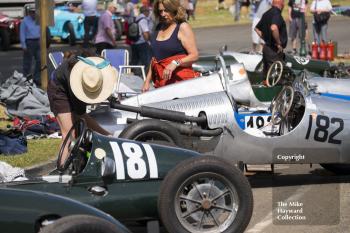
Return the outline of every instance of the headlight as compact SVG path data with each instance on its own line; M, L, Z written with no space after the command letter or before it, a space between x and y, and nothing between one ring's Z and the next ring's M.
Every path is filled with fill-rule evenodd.
M84 19L82 16L78 16L77 21L78 19L78 23L83 23Z
M11 29L14 29L15 25L14 22L11 22L8 27Z

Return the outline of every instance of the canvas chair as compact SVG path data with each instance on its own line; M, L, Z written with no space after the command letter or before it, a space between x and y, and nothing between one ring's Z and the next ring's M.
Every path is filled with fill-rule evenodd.
M142 79L144 80L146 79L145 68L143 65L129 65L129 54L128 50L124 49L104 49L101 54L102 57L111 62L111 65L115 67L118 71L118 80L116 89L118 93L119 92L121 77L122 79L122 74L130 74L130 69L134 68L141 69L142 75Z
M54 69L58 69L57 68L63 61L64 56L63 52L59 51L55 51L57 52L53 52L49 53L49 58L51 62L52 66L53 64Z

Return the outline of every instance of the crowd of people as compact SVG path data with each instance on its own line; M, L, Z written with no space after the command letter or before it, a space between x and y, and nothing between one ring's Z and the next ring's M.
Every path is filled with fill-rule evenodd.
M109 62L99 56L102 50L116 48L115 27L112 17L118 7L114 2L109 3L105 12L101 14L98 20L96 33L93 48L86 49L66 55L64 61L54 72L49 82L47 91L51 109L57 120L62 133L62 143L66 140L69 130L77 119L84 119L87 123L88 127L104 135L111 135L107 131L100 127L97 122L86 113L86 106L104 101L112 94L118 76L117 71ZM200 76L192 70L192 63L198 59L198 52L195 37L191 27L187 22L188 16L184 7L178 0L155 0L152 12L150 6L144 5L139 8L138 16L134 11L134 4L130 0L126 5L126 13L129 19L138 23L139 35L136 39L127 38L127 42L131 45L132 55L131 65L144 65L148 71L146 79L143 84L142 91L148 91L152 82L155 88ZM85 25L88 35L84 37L84 47L89 47L90 35L89 29L92 30L94 19L94 9L96 5L91 1L85 0L82 6L89 21ZM68 152L68 148L64 148L63 157L60 161L59 168L64 166ZM150 23L152 14L155 20ZM152 22L157 22L154 27ZM92 51L94 47L96 52Z
M97 5L97 0L83 0L79 10L85 14L84 26L85 34L82 48L91 48L84 49L76 53L69 53L63 63L55 70L48 83L48 95L51 109L57 120L64 140L76 119L83 118L92 129L105 135L111 134L100 127L97 122L86 114L86 106L106 100L112 93L117 77L117 70L111 66L109 62L101 57L101 52L105 49L112 49L117 47L116 40L116 28L113 16L118 9L118 5L113 1L108 3L106 10L98 16ZM192 69L192 65L198 58L198 51L194 33L188 21L191 17L195 19L196 0L156 0L152 3L144 0L141 7L137 7L135 0L126 0L124 15L130 31L132 23L136 23L138 35L134 38L127 36L126 43L130 45L132 53L131 65L143 65L147 71L147 75L142 87L143 92L149 91L151 84L156 88L197 77L200 75ZM235 20L239 20L241 12L243 17L247 17L247 8L251 5L253 13L252 34L253 48L254 52L263 52L264 74L273 62L279 60L284 60L284 50L288 42L287 25L282 15L285 0L235 0L235 7L239 9L235 16ZM29 74L33 58L36 60L34 82L40 86L40 28L35 21L35 8L30 8L21 25L21 45L23 49L23 69L24 75ZM309 2L305 0L288 0L288 9L289 35L292 45L293 53L297 54L297 40L299 34L300 41L309 35L302 30L307 30L308 26L305 19ZM330 11L332 7L329 0L313 0L309 9L314 16L312 23L314 39L318 44L322 41L327 41L327 25ZM217 10L226 7L223 0L218 0Z

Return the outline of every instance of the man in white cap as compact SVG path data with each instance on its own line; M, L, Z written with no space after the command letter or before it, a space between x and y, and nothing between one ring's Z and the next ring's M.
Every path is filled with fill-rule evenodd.
M78 119L82 118L87 122L87 127L104 135L112 135L101 127L100 127L98 123L86 113L86 108L87 104L93 104L105 101L112 93L117 81L117 72L105 59L98 57L78 57L73 54L73 55L65 60L57 69L49 82L47 91L49 99L51 111L54 113L60 127L62 135L62 142L63 142L74 122ZM66 160L67 152L65 152L61 161L63 164ZM89 56L93 53L86 52L81 56ZM68 151L66 147L64 151Z
M39 87L41 83L40 74L41 61L40 56L40 25L37 24L35 20L35 5L30 3L27 7L28 11L28 15L24 17L21 23L20 28L20 40L21 46L23 50L23 75L26 76L31 73L31 69L33 60L34 57L35 62L34 77L34 81Z

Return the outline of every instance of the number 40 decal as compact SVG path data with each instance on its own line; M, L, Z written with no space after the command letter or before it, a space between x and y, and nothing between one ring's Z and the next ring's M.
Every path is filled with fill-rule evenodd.
M124 180L126 176L126 172L131 179L140 179L145 178L148 172L145 160L144 154L140 145L135 143L129 142L122 142L121 146L124 153L122 153L118 143L116 142L110 142L113 152L115 160L116 168L116 176L117 180ZM156 159L153 150L150 145L146 144L142 144L147 158L149 171L149 178L158 178L158 169Z
M334 138L336 136L344 129L344 123L343 119L339 118L333 118L329 119L329 117L321 115L317 115L316 120L316 128L314 132L314 140L320 142L326 142L328 138L328 143L337 144L341 144L342 141ZM312 125L313 119L311 114L309 117L309 123L305 139L309 139L311 132ZM339 127L332 132L328 132L328 128L330 127L330 124L337 124L338 126Z

